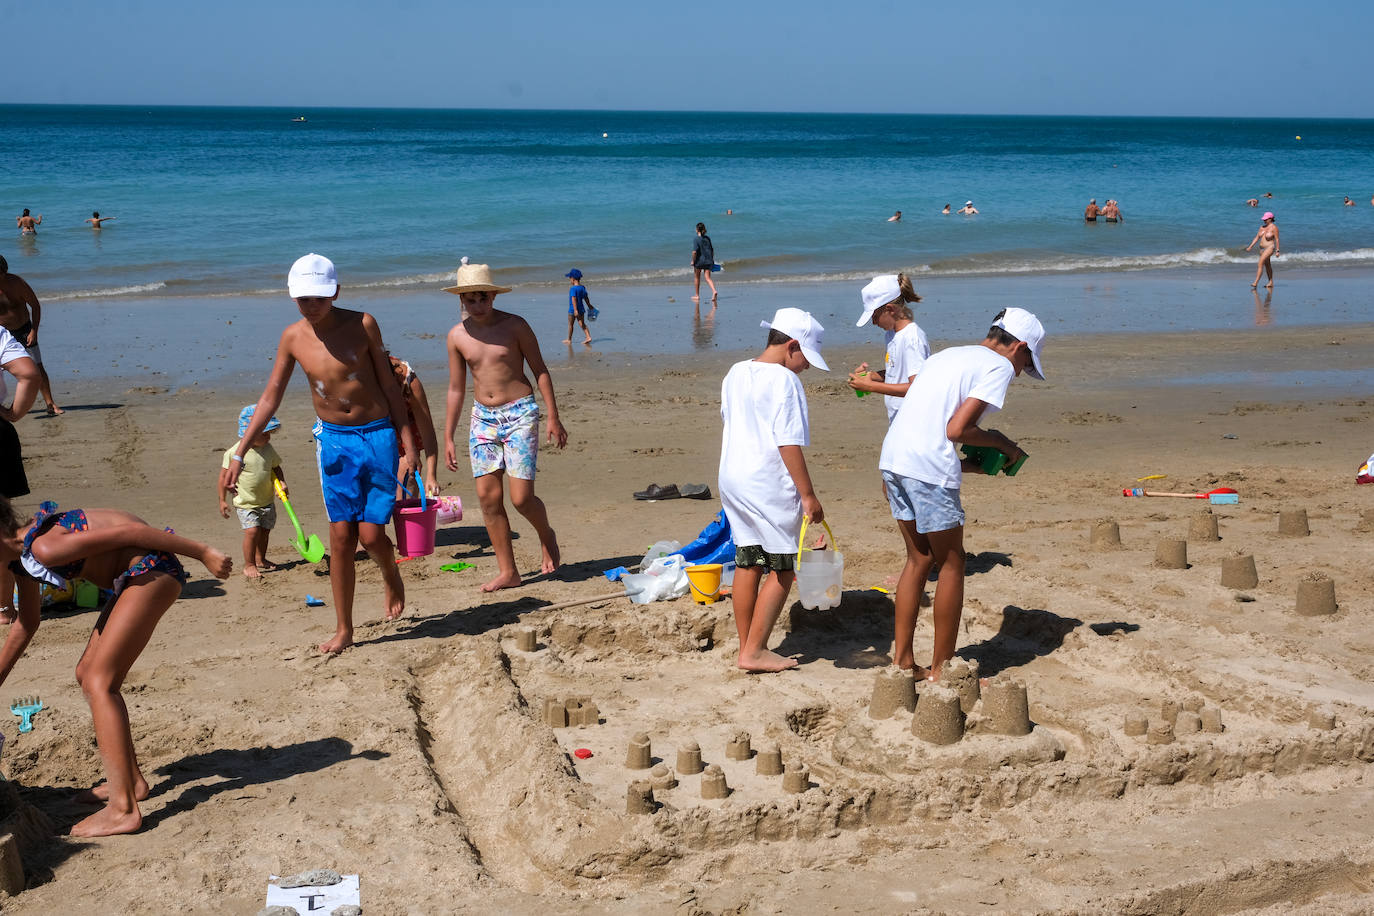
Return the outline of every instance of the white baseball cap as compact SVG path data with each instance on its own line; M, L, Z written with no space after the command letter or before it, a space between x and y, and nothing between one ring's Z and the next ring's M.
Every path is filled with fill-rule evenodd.
M1012 307L1003 310L993 322L993 326L1001 328L1014 337L1028 345L1032 356L1033 366L1027 368L1027 373L1037 379L1044 379L1042 354L1045 331L1041 323L1035 315L1024 309Z
M292 266L288 275L288 290L291 298L331 298L339 291L335 265L326 257L312 253L298 259Z
M772 322L762 321L761 326L785 334L799 342L803 354L811 365L824 371L830 370L820 353L824 329L812 316L809 312L796 308L783 308L776 312Z
M863 312L856 326L863 327L869 324L875 311L885 305L900 298L902 294L898 275L881 275L874 278L862 291Z

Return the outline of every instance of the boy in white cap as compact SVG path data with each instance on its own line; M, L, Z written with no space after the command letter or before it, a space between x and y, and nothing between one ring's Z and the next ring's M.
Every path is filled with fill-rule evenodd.
M815 492L801 448L809 445L808 406L798 375L810 366L829 371L820 351L824 329L807 311L784 307L762 326L770 329L766 347L757 358L736 363L723 379L721 395L723 434L718 480L721 500L737 547L732 599L740 646L737 667L752 672L773 672L795 667L798 662L768 650L768 641L795 577L795 563L803 516L818 524L825 516Z
M283 491L287 492L279 455L270 444L271 433L282 425L274 415L252 441L243 456L237 487L232 499L243 532L244 574L246 578L259 578L262 572L277 568L265 558L269 536L276 523L274 480L281 480ZM228 472L255 411L257 405L246 405L238 417L239 442L224 453L218 486L219 506L222 517L229 518L229 491L227 485Z
M470 264L465 256L456 274L455 285L444 290L460 296L466 317L448 333L449 377L444 436L448 468L458 471L454 437L464 401L468 370L472 373L474 397L470 420L469 451L475 486L498 566L498 575L481 587L485 593L522 584L515 562L509 518L505 508L504 478L510 477L511 504L535 527L541 545L543 574L555 573L561 562L560 550L543 502L533 493L538 451L539 407L533 392L537 385L547 410L547 440L561 449L567 444L567 433L560 422L551 378L532 329L522 317L493 308L495 295L511 291L492 282L488 264ZM527 365L536 382L532 385L524 370Z
M908 552L895 595L895 665L936 680L944 663L954 655L962 612L965 565L963 530L965 516L959 499L963 471L977 469L977 464L956 454L956 443L995 448L1007 455L1009 464L1021 458L1025 453L1003 433L978 426L984 414L1001 409L1010 381L1024 371L1038 379L1044 379L1042 357L1044 329L1034 315L1021 308L1008 308L998 313L984 340L979 344L949 348L926 360L892 422L882 448L880 463L890 506ZM938 562L940 569L933 603L934 643L929 672L915 664L913 642L920 597L932 566Z
M405 448L405 465L411 477L418 466L419 448L407 419L403 397L390 368L377 323L371 314L335 307L340 290L335 267L329 259L312 253L298 259L289 270L288 291L303 317L283 330L268 383L231 458L225 482L228 489L236 488L249 446L273 419L297 362L306 374L318 420L313 430L330 533L330 578L336 614L336 633L318 648L334 654L352 645L356 547L361 543L380 569L385 593L384 619L397 619L404 610L404 588L387 528L394 506L399 437Z

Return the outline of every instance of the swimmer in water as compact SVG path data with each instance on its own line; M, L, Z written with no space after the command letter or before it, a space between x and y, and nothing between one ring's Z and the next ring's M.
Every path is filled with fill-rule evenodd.
M92 217L83 221L90 224L93 230L100 230L103 222L118 219L115 216L101 217L98 211L93 211Z
M17 222L17 226L22 234L31 235L36 235L37 227L43 221L43 216L40 214L36 217L30 215L30 210L26 207L20 216L16 218Z

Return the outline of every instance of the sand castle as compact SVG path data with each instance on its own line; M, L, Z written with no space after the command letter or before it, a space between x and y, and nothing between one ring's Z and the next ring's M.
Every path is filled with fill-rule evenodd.
M1258 584L1258 575L1253 555L1246 554L1222 558L1220 584L1225 587L1235 589L1246 589L1255 588Z
M749 760L753 754L751 747L751 738L748 732L741 731L734 734L726 745L726 758L732 760Z
M627 751L626 768L636 770L648 769L652 766L651 743L649 737L646 733L637 733L630 741Z
M768 745L760 749L756 757L756 771L757 775L772 776L781 775L784 771L781 750L775 745Z
M687 742L677 750L676 763L676 770L679 774L688 775L694 775L703 771L702 755L699 743L693 740Z
M899 708L909 713L915 710L916 702L916 692L914 672L903 670L893 665L879 671L875 677L868 713L872 719L885 719L891 717Z
M632 815L652 814L658 807L654 797L652 783L645 781L631 782L627 789L626 800L626 813Z
M804 792L810 787L810 772L808 767L803 763L788 764L783 775L783 791L789 794L796 794Z
M536 631L532 628L522 628L517 631L516 638L516 645L519 650L525 652L533 652L537 650L538 646Z
M1303 577L1297 584L1296 613L1301 616L1321 616L1335 614L1338 608L1336 600L1334 581L1320 572Z
M701 798L706 799L722 799L727 797L730 792L724 772L718 764L710 764L703 770L701 781Z
M1204 506L1191 518L1188 535L1188 540L1198 542L1212 542L1219 541L1220 537L1217 518L1209 506Z
M1175 538L1163 538L1158 542L1155 557L1155 566L1164 569L1188 569L1187 548L1187 540Z
M1281 536L1292 537L1306 537L1310 535L1310 531L1306 509L1301 508L1284 508L1279 511L1278 520L1278 532Z
M1120 547L1121 543L1119 523L1112 519L1100 519L1093 523L1090 533L1090 546L1099 549L1111 549Z
M964 734L965 718L959 693L951 688L939 685L933 685L925 688L920 694L911 727L912 734L924 741L938 745L949 745L961 740Z
M544 701L542 719L546 725L556 728L593 726L600 724L600 713L596 704L586 697L561 700L549 698Z

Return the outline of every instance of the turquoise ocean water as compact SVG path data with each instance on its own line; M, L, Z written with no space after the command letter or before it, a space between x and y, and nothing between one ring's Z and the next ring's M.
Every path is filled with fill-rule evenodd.
M1031 304L1054 330L1189 329L1248 323L1265 308L1276 324L1368 321L1363 291L1374 264L1374 121L563 112L0 106L4 199L16 216L24 206L46 217L37 237L10 236L0 251L67 323L199 321L229 309L252 321L259 298L279 308L287 266L312 249L338 262L346 300L360 300L409 334L444 331L455 302L438 293L463 255L495 266L499 280L518 286L507 302L542 315L541 339L562 337L564 272L578 265L606 304L597 335L609 349L642 352L703 347L700 320L679 334L653 331L688 304L693 225L706 221L721 263L722 300L706 346L752 347L759 313L794 301L831 317L826 326L857 341L866 337L838 329L869 275L907 270L927 296L932 338L966 336L999 304ZM1266 208L1275 211L1285 241L1273 301L1256 301L1248 290L1255 256L1244 253ZM1089 197L1119 199L1125 223L1084 225L1080 214ZM940 206L973 199L978 217L941 216ZM94 209L119 218L97 234L81 223Z

